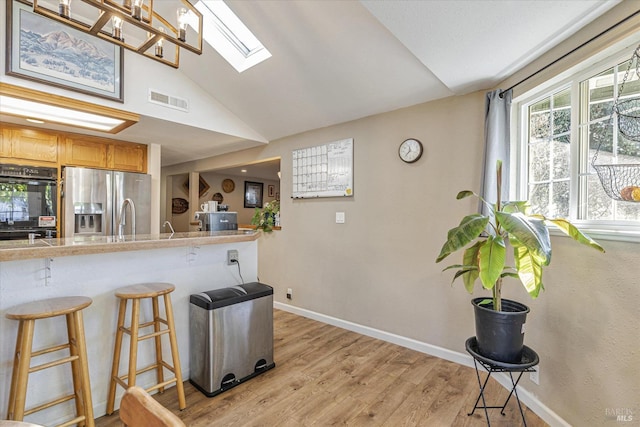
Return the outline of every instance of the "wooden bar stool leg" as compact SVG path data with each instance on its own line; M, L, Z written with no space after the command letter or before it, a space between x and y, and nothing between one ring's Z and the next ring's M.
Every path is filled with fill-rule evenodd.
M9 421L10 421L15 410L15 400L18 377L17 373L19 364L20 357L19 357L22 344L23 334L23 322L19 321L14 357L12 373L12 377L10 389L8 409L7 412Z
M79 367L79 358L71 362L72 377L75 400L76 412L77 416L84 415L84 396L82 392L82 385L80 375L81 375ZM65 315L66 319L69 348L70 355L80 357L78 352L77 343L77 332L73 314L70 313ZM85 427L85 422L79 422L78 427Z
M177 341L175 330L174 319L170 294L165 294L164 298L166 317L169 330L169 335L174 371L176 379L176 385L179 402L179 409L186 409L186 401L184 391L184 387L181 372L181 366L179 356Z
M126 312L127 299L120 299L115 342L114 347L114 353L112 365L110 385L109 390L107 404L106 414L110 415L114 412L116 388L117 384L115 379L119 374L119 367L123 334L124 323Z
M19 353L18 371L16 382L14 407L13 416L9 415L11 419L17 421L23 421L26 401L26 396L31 356L31 351L34 332L35 320L21 320L24 324L22 337Z
M162 348L161 335L156 335L155 338L156 365L157 365L156 371L157 373L157 383L160 384L164 382L164 374L162 362L163 360ZM152 298L153 313L154 323L154 332L157 333L161 330L158 298L157 296ZM164 392L164 387L161 387L158 389L160 393Z
M77 350L80 356L80 362L79 364L81 376L84 412L86 419L86 427L94 427L94 416L92 404L92 399L89 373L87 357L86 344L84 329L82 312L79 310L73 313L75 323Z
M132 312L130 330L130 352L129 359L128 382L128 387L135 386L136 381L137 363L137 349L138 345L139 323L140 299L134 298L132 306Z

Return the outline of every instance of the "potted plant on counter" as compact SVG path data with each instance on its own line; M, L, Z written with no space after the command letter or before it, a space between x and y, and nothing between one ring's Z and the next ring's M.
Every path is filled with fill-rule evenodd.
M543 287L542 276L543 268L551 262L551 244L548 225L553 224L561 231L578 242L603 252L603 248L595 241L580 231L566 219L545 217L531 212L527 201L501 201L502 171L502 161L497 161L497 201L491 204L472 191L460 191L457 196L457 200L472 196L478 197L489 209L489 215L473 214L465 216L457 227L451 229L436 261L440 262L452 253L464 248L462 263L449 266L442 270L457 269L453 281L461 277L468 292L472 293L475 283L479 278L483 288L492 291L492 298L474 298L472 302L475 313L477 346L480 354L492 360L512 363L520 361L523 345L525 320L529 309L526 305L502 298L503 278L514 278L520 281L532 298L537 298ZM507 246L512 246L514 266L507 266Z
M267 232L271 232L274 226L279 226L279 220L280 202L274 199L273 201L265 203L263 209L255 208L254 214L251 220L251 224L256 226L257 229L261 229Z

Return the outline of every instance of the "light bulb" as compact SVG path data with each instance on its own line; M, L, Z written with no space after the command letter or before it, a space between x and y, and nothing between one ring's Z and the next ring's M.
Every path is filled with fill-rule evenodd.
M131 10L131 14L134 19L141 20L141 13L143 2L145 0L133 0L133 6Z
M122 34L123 21L120 17L116 16L112 16L112 37L118 40L123 41L124 41Z
M185 8L181 8L177 10L177 19L178 23L179 31L178 39L183 42L186 41L186 30L188 22L187 13L188 15L188 10Z
M163 57L163 43L164 39L160 38L157 42L155 48L155 56L161 58ZM158 29L159 33L164 34L165 32L164 28L162 27L158 27Z
M69 18L70 10L70 4L71 0L59 0L59 14L60 16L65 18Z

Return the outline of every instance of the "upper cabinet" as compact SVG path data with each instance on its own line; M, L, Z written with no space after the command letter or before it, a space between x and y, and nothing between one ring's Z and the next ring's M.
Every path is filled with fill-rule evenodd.
M63 163L67 165L91 167L122 171L126 171L146 173L147 169L147 145L88 137L80 135L66 136L64 146L65 154Z
M0 131L0 157L11 157L11 142L10 135L11 131L10 129L2 128Z
M66 165L143 173L147 172L147 145L97 137L21 127L3 124L0 128L0 157L13 159L17 162L31 161L35 163L50 162L62 166Z
M77 137L66 137L64 145L64 159L63 163L67 165L93 167L96 168L107 168L107 157L108 145L101 142L88 140L79 136Z
M126 144L114 144L110 146L109 164L109 168L116 170L138 172L142 173L147 171L147 149L146 145L128 143Z
M40 162L51 162L56 163L58 160L58 134L31 129L6 128L2 127L0 141L0 156L19 159L32 160Z

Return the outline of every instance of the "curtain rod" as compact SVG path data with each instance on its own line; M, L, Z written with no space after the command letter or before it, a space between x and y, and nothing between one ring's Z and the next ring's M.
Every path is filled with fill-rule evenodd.
M625 18L602 31L568 52L542 68L524 78L511 86L505 90L501 91L499 95L501 99L505 93L513 89L523 83L567 57L588 44L599 38L605 34L631 19L640 13L640 9Z

